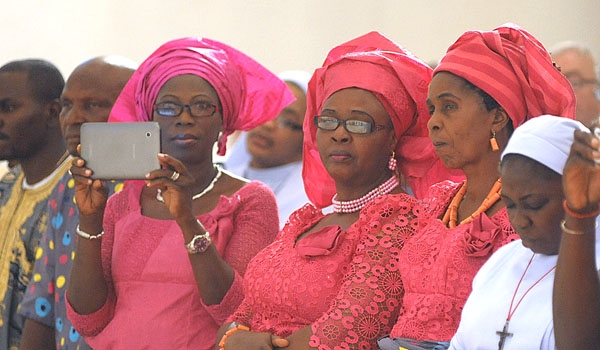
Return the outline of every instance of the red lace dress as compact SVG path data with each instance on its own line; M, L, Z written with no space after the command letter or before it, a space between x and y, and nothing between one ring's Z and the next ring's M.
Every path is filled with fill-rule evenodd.
M405 289L405 294L399 318L391 333L391 337L403 337L424 340L449 341L457 330L462 310L472 287L472 281L476 273L493 252L505 244L519 237L511 226L504 208L491 217L482 214L471 223L458 226L452 229L447 228L439 218L443 215L454 196L462 184L445 181L431 187L429 197L423 201L419 214L417 233L405 244L400 260L400 269Z
M337 226L330 226L306 236L296 243L297 237L308 230L325 216L321 211L308 204L292 214L289 221L273 243L256 255L249 265L244 278L245 298L240 307L230 319L250 326L251 331L268 332L284 337L311 324L313 334L308 345L321 349L376 348L377 338L388 333L397 317L403 292L398 263L401 248L414 231L416 225L413 210L416 200L409 195L397 194L379 197L362 209L358 220L345 231Z

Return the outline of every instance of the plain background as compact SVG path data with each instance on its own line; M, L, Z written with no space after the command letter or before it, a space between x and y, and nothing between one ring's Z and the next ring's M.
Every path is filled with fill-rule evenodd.
M430 0L420 1L390 0L203 0L190 1L170 0L108 0L98 1L76 0L30 0L18 1L0 0L1 9L0 20L0 64L23 58L45 58L55 63L66 77L82 61L98 55L119 54L140 62L162 43L172 39L187 36L202 36L221 41L239 49L257 60L276 73L286 69L303 69L311 72L321 65L329 49L343 42L372 30L380 31L427 62L437 61L451 44L466 30L490 30L506 22L517 23L533 34L548 48L560 41L571 40L583 42L591 48L596 58L600 57L600 0Z

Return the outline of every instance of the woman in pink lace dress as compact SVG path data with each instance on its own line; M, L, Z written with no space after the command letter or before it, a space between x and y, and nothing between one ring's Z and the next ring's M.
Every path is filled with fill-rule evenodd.
M243 300L242 277L251 258L273 240L278 230L277 208L273 193L262 183L248 181L232 176L213 163L213 145L218 142L220 155L224 153L226 138L234 130L251 128L277 116L280 110L293 100L292 94L281 80L249 57L225 44L204 38L184 38L166 43L145 60L128 83L114 105L109 121L158 122L161 129L162 153L157 156L162 168L150 172L144 181L128 181L122 191L108 199L102 181L95 179L82 158L75 159L71 170L76 181L76 199L80 214L79 240L67 294L68 316L93 349L210 349L214 347L216 332Z
M398 263L401 248L414 231L416 214L413 210L416 200L402 189L396 167L404 174L415 194L436 179L449 177L427 139L425 97L431 70L427 65L379 33L372 32L337 47L330 52L323 67L316 70L309 84L307 116L304 123L305 137L303 176L308 197L315 205L307 204L291 215L288 222L272 244L258 254L250 263L244 281L246 298L234 315L220 330L221 349L260 349L284 346L294 349L375 348L377 338L389 331L398 314L403 292ZM321 209L333 202L333 212L324 213Z
M516 25L508 24L491 31L468 31L452 45L435 70L429 89L427 103L431 116L428 125L430 137L437 154L448 168L464 170L467 180L459 183L447 181L434 185L420 209L419 226L415 235L405 246L400 258L400 269L406 290L399 318L390 336L424 340L449 341L457 329L463 306L471 290L472 279L478 270L494 251L511 240L518 237L510 225L504 205L499 199L501 187L498 166L501 154L513 130L526 120L544 114L550 114L573 117L575 104L574 96L568 81L553 64L546 50L532 35Z

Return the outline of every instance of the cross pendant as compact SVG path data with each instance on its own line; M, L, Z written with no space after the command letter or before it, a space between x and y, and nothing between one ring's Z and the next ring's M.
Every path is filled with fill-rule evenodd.
M509 320L507 320L502 331L496 331L496 335L497 333L500 337L499 343L498 344L498 348L499 350L503 350L505 341L507 336L508 337L513 336L513 333L509 333L508 330Z

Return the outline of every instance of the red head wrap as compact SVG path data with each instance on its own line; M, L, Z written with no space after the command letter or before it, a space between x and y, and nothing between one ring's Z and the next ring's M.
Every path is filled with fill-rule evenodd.
M378 32L371 32L332 49L328 55L323 66L316 70L308 85L307 102L307 110L304 125L303 180L309 200L320 208L331 204L331 200L336 191L334 182L322 163L316 144L316 127L313 123L313 116L320 114L323 104L333 93L346 88L354 87L370 91L375 95L385 108L391 118L398 141L395 151L400 170L408 180L413 191L417 197L423 197L430 185L444 179L451 178L448 171L436 156L428 136L427 123L429 115L426 105L427 91L432 74L430 67L406 50ZM464 175L457 175L462 179Z
M182 38L165 43L143 62L123 89L110 114L109 121L149 121L152 117L154 103L161 87L172 77L187 74L194 74L207 80L216 91L222 106L223 135L219 144L218 155L225 154L227 136L236 130L249 130L276 117L283 108L294 101L294 96L280 79L257 62L241 52L220 42L204 38Z
M545 114L574 118L575 112L575 96L569 82L553 64L549 53L536 38L519 26L509 23L490 31L469 31L463 34L448 50L434 72L446 71L465 79L487 93L501 105L511 119L514 127L519 126L528 119Z

